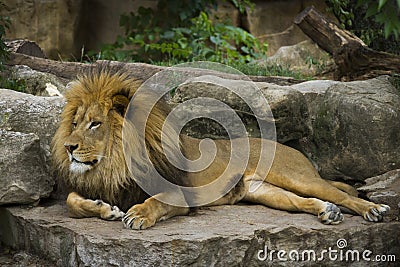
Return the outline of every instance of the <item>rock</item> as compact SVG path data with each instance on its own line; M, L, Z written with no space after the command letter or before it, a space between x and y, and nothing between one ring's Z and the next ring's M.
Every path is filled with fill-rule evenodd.
M365 193L368 198L377 203L383 203L388 204L391 208L389 216L393 219L399 220L400 214L400 169L396 169L381 175L369 178L364 181L367 184L356 189L364 193Z
M254 115L258 112L265 114L258 117L264 123L271 138L275 140L275 133L272 132L274 125L269 122L275 120L277 140L281 142L285 142L294 139L299 139L307 135L310 129L307 124L307 108L305 100L301 93L292 89L288 86L280 86L268 83L257 83L246 81L230 80L208 75L195 78L183 84L177 88L171 102L175 106L179 106L186 101L201 97L205 97L215 99L224 103L237 112L242 121L235 121L226 117L222 119L223 126L232 129L233 137L243 136L239 133L242 125L245 125L248 136L256 137L260 137L260 133L259 124ZM202 116L203 118L194 120L188 123L185 128L185 132L190 135L198 137L221 138L227 138L228 136L226 131L214 121L205 118L212 118L215 108L200 103L186 106L179 112L182 121L186 121L190 118L197 116ZM270 110L264 108L262 96L264 96L270 106ZM222 113L223 107L218 107L218 112ZM269 117L271 110L275 118ZM234 92L240 92L240 96Z
M321 49L315 44L310 41L311 40L306 40L295 45L289 46L284 46L280 47L274 55L270 57L268 57L266 61L261 61L257 62L262 66L273 65L281 65L286 67L293 71L297 72L305 76L310 77L314 77L324 75L328 70L333 70L335 65L333 60L329 54Z
M242 25L251 33L263 42L268 43L268 55L273 55L280 47L294 45L308 39L298 27L294 25L293 20L304 8L312 5L329 17L334 19L334 16L326 12L327 8L326 4L322 1L307 0L305 1L295 1L291 0L287 1L269 1L257 0L253 1L256 7L253 9L247 9L247 16L243 18Z
M43 197L48 197L53 190L54 180L48 174L45 169L45 163L44 154L41 150L38 136L32 133L28 134L17 132L8 132L0 129L0 144L2 152L0 155L0 205L9 204L22 204L33 203Z
M50 0L46 1L32 0L15 1L11 0L5 0L6 7L0 10L0 15L9 16L12 22L9 31L7 31L7 38L15 39L23 37L37 42L40 46L50 58L71 57L71 55L77 52L82 48L80 43L76 39L76 35L80 25L82 0L71 1L67 0Z
M65 102L62 97L40 97L4 89L0 89L0 129L17 132L26 133L33 133L39 137L40 141L40 147L45 157L46 169L49 169L50 146L51 140L54 134L58 124L60 115Z
M26 66L21 65L17 65L13 67L12 66L11 71L10 78L16 80L24 85L24 92L30 94L38 96L62 96L62 94L66 89L63 83L54 75L49 73L45 73L33 70Z
M400 222L376 223L365 222L360 216L345 215L344 223L333 226L322 225L313 215L284 212L257 205L240 205L203 208L191 215L176 217L157 224L153 228L142 231L135 231L124 229L120 221L110 222L94 218L77 219L69 218L64 204L55 204L27 209L15 207L9 208L0 208L0 239L3 243L16 249L22 249L62 266L189 266L264 266L269 263L278 266L308 266L317 260L279 261L276 254L278 250L290 251L297 250L299 254L313 250L319 258L324 249L338 250L331 255L339 256L342 249L344 258L347 251L358 250L360 260L348 258L348 266L382 266L377 262L371 261L367 263L362 258L362 254L366 249L373 252L367 256L372 258L376 255L392 255L391 259L400 257L400 241L397 237L400 230ZM328 252L317 265L330 266L337 266L337 261L329 259ZM268 251L275 250L271 261L267 259L263 260L265 245Z
M388 77L380 77L375 79L343 83L335 82L328 87L323 95L313 102L309 102L312 133L302 144L302 148L317 164L322 177L335 180L340 179L356 182L400 167L400 162L400 109L400 96L398 91L391 83ZM304 87L300 84L294 88Z
M34 42L27 40L19 39L15 39L17 40L5 41L5 43L9 52L18 53L30 56L41 58L45 58L45 55L41 48Z

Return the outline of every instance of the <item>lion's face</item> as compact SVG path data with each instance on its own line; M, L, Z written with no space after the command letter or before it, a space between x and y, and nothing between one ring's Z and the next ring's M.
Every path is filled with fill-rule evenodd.
M82 174L96 167L97 165L102 163L103 158L107 157L106 152L107 147L109 147L110 137L110 127L107 115L104 110L100 105L95 103L86 108L85 106L78 107L75 114L72 118L70 126L71 128L71 132L69 136L67 136L63 144L68 155L70 165L69 169L71 173Z

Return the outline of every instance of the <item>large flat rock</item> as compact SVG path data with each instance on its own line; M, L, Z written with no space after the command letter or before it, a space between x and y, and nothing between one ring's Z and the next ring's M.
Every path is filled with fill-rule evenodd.
M68 218L65 205L60 203L27 209L18 207L0 208L0 240L7 245L30 252L55 263L60 266L242 266L337 266L338 262L350 266L396 266L394 262L375 262L375 255L393 255L389 258L400 260L400 222L368 223L358 216L346 215L344 223L334 226L327 226L320 223L314 215L290 213L255 205L224 206L200 209L189 216L178 217L159 223L153 228L142 231L135 231L124 229L121 222L109 222L94 218L80 219ZM286 254L281 255L289 261L279 261L277 252L272 253L272 260L260 260L265 254L259 252L266 247L270 257L270 250L284 250ZM296 261L289 260L289 251L297 251L300 260ZM372 252L364 254L371 261L367 262L361 257L366 249ZM337 241L341 239L346 239L347 247ZM322 254L323 250L331 251L331 256L326 252ZM296 258L296 252L291 252L292 257ZM360 260L355 257L356 249ZM315 251L315 261L311 250Z

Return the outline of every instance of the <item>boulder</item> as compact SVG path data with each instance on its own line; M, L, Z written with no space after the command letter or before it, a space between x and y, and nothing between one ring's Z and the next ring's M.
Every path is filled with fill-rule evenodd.
M257 62L262 66L275 65L280 65L285 67L291 70L299 73L304 76L308 77L325 76L328 72L333 70L335 66L334 62L331 56L326 52L319 48L316 44L311 42L310 40L306 40L299 43L295 45L289 46L283 46L278 49L276 53L272 56L267 58L267 60Z
M41 148L39 138L36 134L32 133L10 132L0 129L0 144L2 152L0 155L0 205L9 204L25 204L35 202L44 197L48 197L53 190L54 181L50 175L46 172L44 153Z
M0 129L2 132L2 141L0 144L0 149L6 152L0 162L0 170L1 182L4 182L0 188L0 196L4 195L4 200L0 201L0 204L11 203L27 203L36 201L40 198L49 196L52 191L55 180L51 174L50 161L50 144L58 124L60 114L64 105L64 99L61 97L40 97L4 89L0 89Z
M71 1L67 0L50 0L46 1L32 0L12 1L14 0L6 0L1 2L7 5L0 10L0 15L9 16L12 21L9 31L7 31L7 38L15 39L16 38L26 38L34 41L38 43L40 47L44 50L46 55L52 58L56 58L65 57L70 58L72 54L77 53L82 48L75 38L80 25L82 0Z
M355 182L399 168L400 164L400 110L400 93L393 85L389 77L380 77L364 81L344 82L334 82L329 85L324 93L319 96L306 97L306 99L315 99L309 105L312 133L306 140L302 140L301 149L311 156L318 166L321 175L325 178L336 180L340 179ZM293 87L298 88L303 86L300 84ZM303 90L306 95L311 93Z
M240 136L240 129L244 125L247 131L247 135L253 137L260 137L259 123L254 114L260 113L258 118L266 127L267 136L275 140L275 131L274 127L276 127L276 137L279 142L286 142L290 140L297 139L307 136L310 130L307 121L308 112L304 96L299 92L290 88L289 86L280 86L270 83L232 80L206 75L189 80L177 88L170 102L174 106L179 106L189 100L204 97L215 99L222 102L227 105L233 110L237 112L242 121L235 121L228 117L224 117L222 126L207 118L211 118L218 112L222 113L223 107L213 108L200 102L185 106L179 113L181 120L186 121L190 118L198 116L202 116L203 118L193 120L188 123L184 129L187 134L197 137L221 138L226 138L229 136L223 126L229 129L233 129L233 138ZM262 106L266 102L269 106ZM240 95L236 93L240 91ZM272 110L273 118L271 115Z
M12 90L0 89L0 129L17 132L26 133L34 133L39 137L41 149L45 154L47 164L50 154L50 144L53 136L58 125L60 115L64 106L65 102L64 98L60 97L41 97L13 91Z
M376 254L385 256L389 265L400 257L399 222L372 223L364 221L360 216L345 215L345 221L338 225L322 225L314 215L284 212L257 205L239 205L202 208L188 216L179 216L157 224L152 228L141 231L125 230L120 221L111 222L93 218L78 219L68 218L65 204L54 204L27 209L14 207L0 209L0 241L16 249L22 249L48 260L50 266L235 266L308 266L312 265L327 266L337 266L337 261L346 262L346 266L381 266L382 262L375 261ZM293 251L291 258L299 260L289 260L289 251ZM277 254L280 249L286 253ZM331 250L331 255L324 251ZM284 259L279 260L278 255Z
M63 83L54 75L49 73L45 73L33 70L26 66L20 65L16 65L11 68L10 78L15 80L23 84L24 88L24 92L30 94L38 96L62 96L66 89Z

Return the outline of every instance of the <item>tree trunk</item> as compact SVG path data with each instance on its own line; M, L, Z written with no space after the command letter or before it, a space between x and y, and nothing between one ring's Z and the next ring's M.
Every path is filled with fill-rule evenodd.
M53 74L66 80L70 80L75 79L78 74L86 73L91 70L105 65L112 72L120 71L138 79L145 81L158 72L169 68L166 67L156 66L144 63L128 63L112 61L99 60L91 64L74 62L63 62L29 56L17 53L11 53L10 60L6 63L9 65L26 65L35 70ZM205 75L215 75L223 78L236 79L243 79L244 75L238 75L218 72L211 70L185 67L181 69L175 69L194 77ZM302 82L303 81L288 77L264 76L248 76L249 79L256 82L265 82L274 83L280 85L289 85Z
M353 34L345 30L341 29L334 23L330 21L316 10L314 7L308 7L295 18L294 23L298 25L305 34L307 35L323 49L332 55L337 67L336 79L345 80L351 80L364 79L379 76L377 75L400 73L400 56L378 51L368 48L363 41Z

